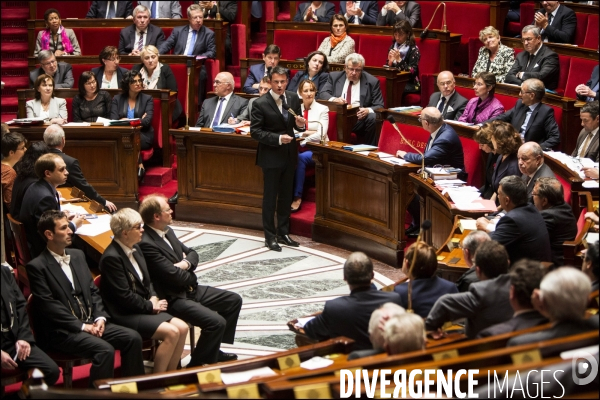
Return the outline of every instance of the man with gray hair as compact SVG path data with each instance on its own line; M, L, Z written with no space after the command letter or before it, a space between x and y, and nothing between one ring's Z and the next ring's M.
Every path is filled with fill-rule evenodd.
M66 142L64 131L60 125L52 124L45 130L43 138L51 153L58 154L65 162L68 174L65 186L72 186L76 187L84 192L86 197L97 202L105 207L107 211L112 212L117 210L115 204L103 198L88 182L84 176L78 160L68 155L63 152Z
M118 49L119 54L124 55L128 55L139 56L144 46L153 45L158 48L166 39L163 30L159 27L150 23L150 10L144 5L139 4L133 11L133 24L121 30L120 35Z
M236 116L242 114L248 105L248 100L233 93L235 85L233 75L228 72L220 72L215 78L213 85L215 96L204 101L197 121L195 127L205 127L209 128L218 125L228 123L228 119L232 116Z
M591 283L588 277L581 271L572 267L562 267L546 274L540 284L540 288L533 291L532 298L532 304L539 312L550 320L552 327L548 329L515 337L509 340L507 346L514 346L558 338L590 331L598 331L598 314L586 320L584 318L591 291Z
M479 281L476 272L476 268L474 264L474 256L477 249L482 243L491 240L491 239L487 233L482 231L477 230L469 233L463 240L461 246L464 260L469 269L455 282L459 292L464 292L468 291L471 284Z
M63 88L72 88L74 84L74 80L71 65L63 61L57 62L56 58L52 51L48 50L43 50L38 53L37 60L41 67L30 72L30 88L33 88L36 80L39 75L44 74L51 76L54 80L54 89Z
M383 108L383 97L381 92L379 80L372 75L364 71L365 61L364 57L357 53L352 53L346 57L344 71L334 72L330 72L328 80L321 92L320 98L342 104L347 104L354 107L360 107L357 113L358 121L351 130L358 136L359 143L377 146L378 144L379 134L376 130L376 117L375 110Z
M520 146L517 154L518 158L518 163L519 169L522 174L521 178L526 183L526 191L529 203L533 203L533 190L537 179L544 177L550 177L555 178L555 175L549 166L544 163L544 156L541 146L534 142L527 142Z
M521 38L523 45L525 51L518 54L513 65L506 76L505 83L515 84L520 86L524 81L530 78L537 78L544 82L546 89L554 90L558 87L560 68L558 55L548 47L543 45L540 29L533 25L528 25L523 28Z
M384 344L386 352L390 355L394 355L404 353L421 350L425 349L425 338L426 336L424 320L416 314L412 313L404 313L388 320L385 324L383 334Z

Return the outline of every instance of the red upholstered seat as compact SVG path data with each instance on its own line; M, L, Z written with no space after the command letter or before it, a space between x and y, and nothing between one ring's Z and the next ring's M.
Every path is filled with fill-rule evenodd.
M495 96L503 105L506 111L510 110L514 107L519 98L511 96L496 93Z
M73 121L74 113L73 115L72 103L73 99L71 98L66 98L66 104L68 116L67 120L70 122Z
M560 72L558 86L556 90L555 90L559 95L563 95L566 87L569 72L569 68L571 60L571 56L566 56L559 54L559 64Z
M79 35L76 28L75 32L80 44L81 50L83 55L97 55L109 44L114 46L118 46L121 28L105 27L101 29L79 29Z
M468 174L467 182L469 186L481 187L483 182L483 165L482 154L478 144L472 139L460 136L459 137L462 144L464 155L465 169Z
M387 36L367 35L360 35L360 41L355 47L357 53L361 54L365 59L366 66L374 66L379 67L385 64L389 47L392 42L392 38Z
M274 30L274 44L278 45L282 50L282 58L290 60L306 57L306 55L318 48L319 43L317 43L316 32L311 31ZM293 46L288 45L293 42Z
M596 14L590 14L588 18L587 24L587 28L584 42L582 47L588 48L597 49L599 44L599 37L598 33L599 31L599 16Z
M430 96L435 90L435 79L431 80L432 75L440 72L440 40L428 38L424 40L420 39L420 37L416 37L415 42L421 54L419 65L419 78L421 82L421 94L409 94L404 97L402 106L417 105L426 106ZM432 82L434 86L431 86Z
M478 57L480 49L483 45L479 38L470 38L468 44L468 75L471 76L473 69Z
M522 30L525 26L530 25L534 21L535 11L536 13L535 3L526 1L520 4L520 28L518 34L520 35Z
M316 32L317 48L318 48L324 39L330 36L330 32L320 31L318 32ZM355 50L357 45L357 40L360 40L356 37L352 37L355 42Z
M578 46L583 46L586 38L586 33L588 21L588 14L580 13L576 13L577 23L574 41L574 44ZM596 37L598 36L598 32L596 29Z
M397 150L400 150L410 152L415 152L400 136L394 128L388 121L384 121L382 127L378 144L379 150L390 154L395 154ZM426 145L429 135L426 131L419 127L411 125L397 124L397 125L407 140L421 151L425 150Z
M572 57L568 74L565 91L565 96L572 98L576 98L575 88L580 84L585 84L590 78L594 66L598 65L598 61Z
M279 6L278 15L277 13L276 20L279 21L289 21L291 20L290 15L290 3L287 1L280 1L282 2L278 2Z
M563 187L564 195L564 201L571 205L571 201L572 195L570 182L566 181L562 176L556 175L556 177L560 182Z
M155 148L163 148L162 137L162 120L160 99L154 98L153 100L154 112L152 122L152 126L154 129L154 135L153 148L146 150L141 150L142 160L145 161L149 160L152 156Z
M575 237L579 237L581 235L580 234L584 228L586 220L585 215L587 213L587 209L588 208L584 207L581 212L578 219L577 224L577 236Z
M72 18L85 18L86 15L91 5L92 1L79 1L75 2L57 1L59 2L45 3L38 3L36 9L36 19L40 19L43 20L45 11L50 8L55 8L60 14L61 19Z
M329 111L329 123L328 130L327 134L330 141L337 141L337 113L334 111Z

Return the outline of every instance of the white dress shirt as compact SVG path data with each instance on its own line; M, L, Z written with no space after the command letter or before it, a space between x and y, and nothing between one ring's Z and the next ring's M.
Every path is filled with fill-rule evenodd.
M365 13L364 13L361 8L361 13L363 13L359 16L357 15L356 14L355 19L353 24L358 25L360 25L362 21L362 18L364 18ZM360 8L360 1L355 1L355 8ZM345 17L348 20L352 17L346 12Z
M133 254L136 250L128 247L120 241L119 240L115 238L114 240L122 249L125 253L132 265L139 278L142 283L144 278L138 263Z
M222 101L221 112L220 118L222 121L224 114L225 110L229 101L230 101L233 92L222 98L226 99ZM213 115L211 119L211 125L209 126L213 126L213 121L216 116L219 106L220 101L221 103L221 98L217 98L217 104L215 109L215 113ZM221 122L217 121L216 121L215 125L217 125ZM226 122L228 118L225 118ZM235 117L233 116L231 115L231 117Z
M191 44L192 48L195 46L195 43L191 43L193 36L193 31L194 31L190 25L188 28L188 33L186 45L184 50L183 55L187 55L189 49ZM199 30L198 30L196 34L196 41L198 40Z

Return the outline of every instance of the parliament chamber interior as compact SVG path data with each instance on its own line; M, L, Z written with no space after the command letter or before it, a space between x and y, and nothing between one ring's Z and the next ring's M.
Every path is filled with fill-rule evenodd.
M1 1L2 243L2 398L166 398L181 397L280 398L398 397L397 373L406 374L402 397L421 397L426 386L436 397L509 397L515 385L563 398L598 398L599 154L599 5L597 1L5 1ZM490 375L506 377L508 386L497 385ZM424 371L438 371L438 380L427 380ZM389 371L387 385L379 371Z

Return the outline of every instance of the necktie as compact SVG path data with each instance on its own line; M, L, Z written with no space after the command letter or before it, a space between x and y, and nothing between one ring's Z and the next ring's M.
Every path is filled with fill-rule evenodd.
M152 19L156 19L158 17L157 12L157 1L152 1L151 12L151 17Z
M222 98L220 98L219 103L215 116L213 120L212 126L219 125L222 111L222 106L225 99L224 97Z
M578 155L578 157L584 157L586 153L592 138L592 132L588 132L588 133L584 142Z
M553 18L553 14L549 14L547 18L548 20L548 25L551 25Z
M193 51L196 39L197 33L196 29L192 31L192 37L189 46L188 51L186 55L190 56L193 55Z
M352 93L351 95L352 90L352 86L353 86L352 82L349 81L346 95L346 103L349 105L353 104L352 103Z
M108 6L108 10L107 19L111 19L115 18L116 14L115 13L115 5L113 1L108 1L107 8Z
M428 151L432 143L432 138L431 135L428 141L426 146L425 151L426 152Z
M592 91L596 92L597 93L599 89L599 82L596 82L596 83L592 89ZM590 97L588 96L586 100L589 102L594 101L595 99L594 97Z
M66 255L64 256L59 256L59 261L65 263L66 265L70 265L70 255Z
M443 114L444 107L446 102L446 98L443 96L442 95L441 100L438 106L438 110Z
M520 133L523 140L525 135L525 134L530 117L532 113L531 109L529 107L523 118L523 121L520 126Z
M528 55L528 60L527 64L526 69L528 69L531 62L533 58L533 56L530 52Z
M55 195L58 207L58 210L60 210L60 198L58 192L55 192Z
M143 49L144 35L145 32L143 31L141 31L137 46L137 50L140 51Z
M286 122L288 119L288 114L289 114L285 107L287 106L286 100L284 96L282 95L280 96L280 100L282 103L282 114Z

